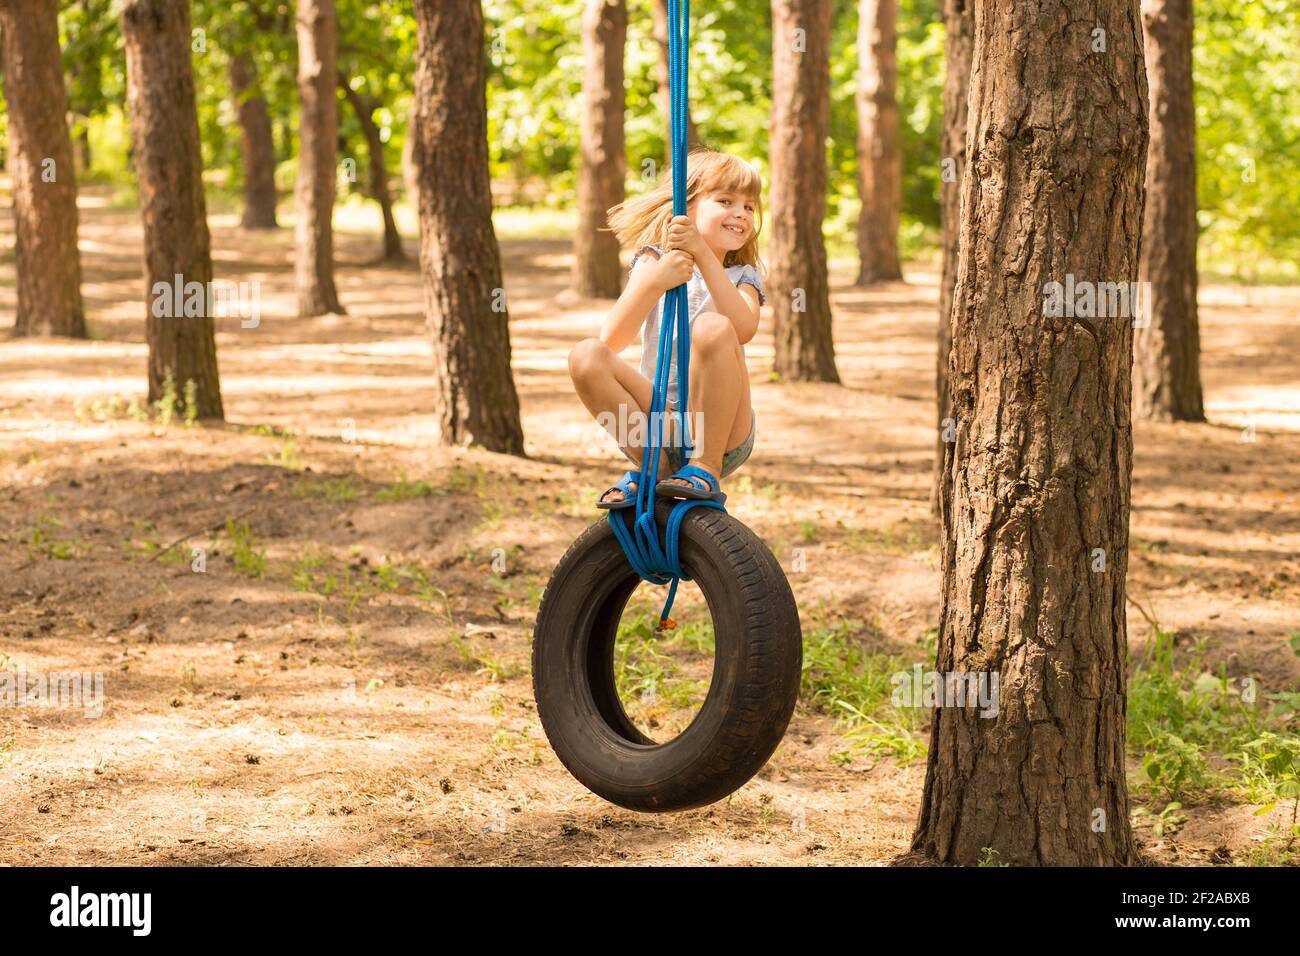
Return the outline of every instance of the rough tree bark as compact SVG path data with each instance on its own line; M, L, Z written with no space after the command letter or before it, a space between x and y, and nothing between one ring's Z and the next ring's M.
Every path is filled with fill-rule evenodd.
M0 38L7 116L14 210L17 286L15 336L52 335L82 338L86 336L78 245L77 183L71 140L65 119L67 106L58 36L57 5L46 0L4 0L0 5Z
M298 0L296 23L299 62L298 85L300 107L298 175L296 185L296 279L299 315L308 316L344 312L336 291L333 266L332 214L336 191L336 169L338 126L336 84L336 51L337 21L334 0Z
M625 193L626 164L624 130L624 55L627 25L627 12L624 0L588 0L583 21L584 64L580 170L578 184L578 221L574 239L575 260L571 276L571 289L580 296L617 298L621 291L623 274L618 241L608 229L606 211L623 200Z
M1131 318L1053 318L1047 295L1053 282L1130 283L1137 279L1147 121L1139 0L1091 0L1087 17L1066 0L1006 0L976 3L968 146L949 374L958 441L946 447L947 484L941 497L943 581L936 670L997 676L996 717L958 706L934 708L923 804L911 847L933 861L974 866L988 847L998 861L1015 865L1123 865L1135 862L1125 775L1126 614L1125 603L1131 458ZM1095 52L1096 29L1104 30L1105 52Z
M671 110L668 20L668 0L653 0L653 36L658 48L658 55L656 63L656 83L662 118L668 162L671 163L671 140L668 133ZM688 104L687 117L688 152L699 144L698 131Z
M862 285L902 279L897 242L902 196L902 172L900 118L896 97L896 34L897 0L861 0L859 5L857 110L858 126L858 180L861 205L857 233L860 267L857 283Z
M255 62L249 50L239 50L229 57L229 78L233 99L238 109L244 177L244 208L241 224L246 229L275 229L278 225L276 216L275 159L271 122L267 102L260 88Z
M973 17L974 0L943 0L946 69L943 96L943 117L941 175L942 270L939 303L936 374L937 420L936 453L931 493L931 507L934 514L938 515L946 419L950 418L947 372L951 339L951 314L956 276L960 227L960 204L966 165L965 153L968 112L967 98L974 36Z
M190 0L128 0L122 11L122 32L126 49L128 89L127 99L144 234L144 267L146 282L149 401L161 399L170 374L179 410L187 411L186 383L194 381L196 415L203 420L224 418L208 289L213 278L203 181L194 78L191 61ZM198 314L190 314L174 294L177 275L183 285L197 282L204 292Z
M1150 139L1146 169L1147 202L1143 230L1141 276L1151 289L1143 321L1135 331L1133 381L1134 417L1156 420L1204 421L1205 417L1199 363L1196 160L1192 68L1193 14L1192 0L1142 0L1146 63L1150 89Z
M394 218L392 200L388 185L388 173L384 155L384 146L379 128L372 118L373 110L379 105L376 101L353 90L344 74L340 72L338 76L339 87L344 93L362 129L367 145L370 169L370 196L380 205L384 224L383 261L393 263L405 261L401 238Z
M421 270L424 275L428 323L434 347L435 405L442 444L479 444L490 450L523 455L523 441L519 403L511 372L511 350L499 250L492 223L492 203L488 166L483 18L479 0L414 0L417 23L417 66L414 91L418 114L414 152L418 178Z
M834 354L826 252L822 230L825 209L827 174L826 143L829 127L829 55L831 0L772 0L773 57L773 99L770 138L772 235L769 249L771 300L773 304L776 372L785 380L839 382Z

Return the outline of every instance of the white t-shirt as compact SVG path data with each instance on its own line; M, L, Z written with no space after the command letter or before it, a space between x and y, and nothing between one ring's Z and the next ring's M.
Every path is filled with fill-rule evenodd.
M666 300L666 295L660 299L643 325L640 372L653 383L657 363L660 326L660 320ZM713 300L703 276L697 265L687 284L689 321L692 326L697 316L705 311L714 310ZM736 286L747 283L758 291L760 306L766 301L760 274L754 266L746 264L726 267L725 272ZM669 384L667 394L668 408L676 408L678 403L678 382L676 356L676 341L670 357ZM649 249L662 256L662 250L652 245L645 245L640 248L632 260L629 269L634 267L642 252Z

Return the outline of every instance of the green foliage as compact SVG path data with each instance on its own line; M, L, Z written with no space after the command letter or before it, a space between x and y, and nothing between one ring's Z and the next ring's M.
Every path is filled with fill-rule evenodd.
M812 709L836 715L855 749L877 755L891 755L906 763L926 753L925 745L916 735L923 721L915 708L893 706L893 675L910 669L914 662L899 656L869 652L864 648L861 636L863 622L855 620L842 620L831 626L816 629L804 635L803 666L800 697Z
M412 481L403 474L396 480L377 491L374 496L377 501L397 501L446 493L441 489L435 489L427 481L421 480Z
M1130 678L1127 711L1127 734L1130 751L1142 761L1143 773L1136 786L1151 797L1184 802L1213 788L1235 788L1252 800L1288 799L1300 794L1296 786L1296 770L1300 763L1300 739L1290 730L1288 713L1294 713L1294 694L1268 695L1256 702L1241 683L1228 678L1222 664L1217 675L1203 671L1205 640L1199 640L1183 664L1175 663L1174 635L1156 626L1149 652ZM1230 755L1236 766L1226 764L1215 755Z
M1300 60L1300 5L1294 0L1205 0L1197 5L1194 56L1202 268L1246 278L1300 278ZM498 205L530 205L561 216L575 204L581 107L583 0L484 0L489 159ZM206 180L217 190L236 190L242 183L242 151L229 70L231 57L244 50L254 59L258 93L267 99L281 184L291 184L297 149L296 47L293 5L285 0L195 0L192 21L203 33L202 49L192 51ZM773 38L768 4L716 0L691 11L691 110L704 143L748 158L767 170ZM900 241L905 255L916 254L935 238L938 226L944 30L939 0L901 0L898 11L897 88L902 125L903 206ZM134 204L125 100L125 66L117 3L112 0L60 4L60 27L73 136L88 143L93 168L82 178L122 184L122 204ZM393 0L338 0L338 66L348 87L362 95L384 143L386 166L395 174L407 132L415 66L416 28L409 5ZM856 228L856 1L835 0L832 15L831 94L826 235L845 252ZM625 119L629 194L646 189L647 160L662 169L668 123L658 102L652 0L628 0L628 33L625 54ZM344 193L369 193L368 156L355 113L339 92L339 158L356 160L356 182L342 181ZM568 231L565 217L548 228ZM0 149L6 142L0 107Z
M1300 118L1300 5L1293 0L1205 0L1197 4L1193 69L1197 123L1197 173L1202 267L1217 265L1243 277L1280 272L1294 280L1300 274Z
M709 621L690 620L667 632L655 631L657 616L647 611L639 611L626 616L620 624L615 645L614 673L617 692L631 718L641 724L656 727L666 724L669 731L678 732L684 729L705 699L711 680L698 678L697 659L714 656L712 625ZM679 658L688 664L688 668L681 667L676 656L663 652L671 647L688 651Z

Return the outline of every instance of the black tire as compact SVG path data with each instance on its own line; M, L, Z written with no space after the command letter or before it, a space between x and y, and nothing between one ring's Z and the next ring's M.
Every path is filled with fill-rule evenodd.
M716 649L713 676L704 704L686 730L670 741L658 744L636 729L625 712L614 685L614 646L622 611L640 580L629 564L606 517L589 527L570 547L557 566L543 595L533 639L532 670L538 713L548 739L563 765L592 792L619 806L642 812L680 811L709 804L735 791L759 771L782 739L796 704L801 679L802 639L797 607L783 570L766 545L742 523L717 509L693 508L681 525L680 554L683 570L699 585L712 615ZM672 503L660 502L656 516L662 530ZM635 509L614 513L627 522Z

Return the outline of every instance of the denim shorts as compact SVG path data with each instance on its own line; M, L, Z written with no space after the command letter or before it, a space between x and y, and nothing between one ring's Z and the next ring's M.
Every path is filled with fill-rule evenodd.
M756 436L756 413L751 407L751 428L745 440L740 445L724 453L721 474L717 476L720 480L735 472L751 456ZM669 444L665 447L672 472L679 471L684 464L681 444L674 430L670 428L671 435ZM623 448L624 454L631 460L636 462L631 452ZM661 476L661 480L666 476Z

